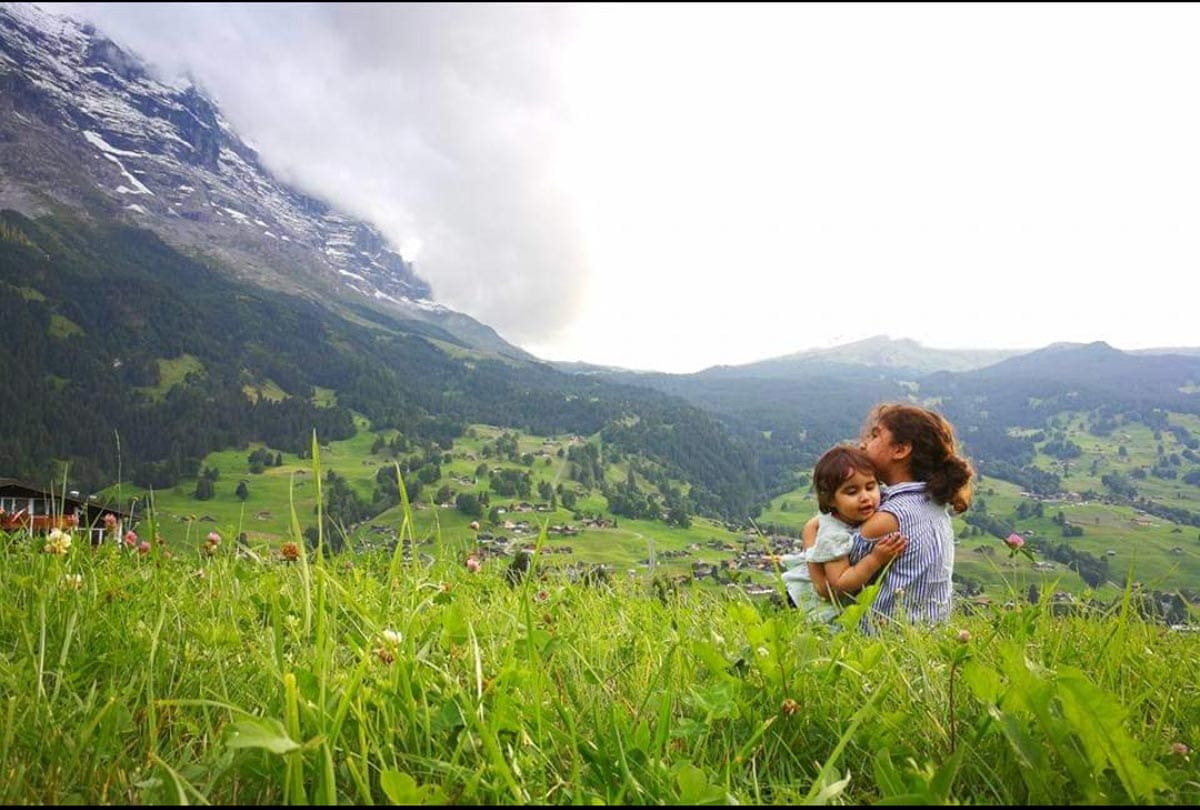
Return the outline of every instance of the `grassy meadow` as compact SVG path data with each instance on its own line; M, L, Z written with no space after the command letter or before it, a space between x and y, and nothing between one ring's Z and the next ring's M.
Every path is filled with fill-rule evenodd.
M289 561L277 552L258 560L239 556L231 542L189 551L158 544L143 553L111 543L94 548L20 536L0 539L0 685L3 689L0 800L7 804L795 804L800 803L1195 804L1200 798L1194 749L1200 739L1200 635L1144 623L1124 605L1098 612L1058 616L1047 600L957 618L946 628L897 627L871 637L856 630L862 605L849 608L840 633L732 590L655 586L628 577L593 586L573 584L538 562L524 579L510 584L498 559L471 571L448 543L433 544L429 557L378 552L328 558L320 551ZM416 513L405 512L401 532L414 541Z

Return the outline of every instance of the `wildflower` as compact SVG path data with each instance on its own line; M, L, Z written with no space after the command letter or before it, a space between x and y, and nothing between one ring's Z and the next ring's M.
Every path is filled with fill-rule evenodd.
M473 531L478 531L480 527L479 521L473 521L469 524L469 528Z
M957 637L958 643L965 644L969 642L971 638L971 634L969 630L963 629L958 632Z
M1174 742L1171 747L1173 753L1179 756L1187 756L1190 752L1189 746L1182 742Z
M104 514L104 526L107 531L111 532L115 530L117 525L117 519L115 515L110 513Z
M300 547L295 541L287 541L281 545L280 551L282 558L286 561L293 562L299 559L300 555Z
M66 555L70 548L72 543L70 534L64 532L58 528L54 528L48 533L47 542L44 547L44 552L61 556Z
M134 531L130 530L124 536L124 543L127 548L134 548L138 543L138 536Z
M151 549L151 544L147 541L143 540L138 544L137 549L138 553L143 555L148 553Z
M82 574L71 574L69 573L64 576L64 585L69 588L77 590L82 588L83 584L83 578Z
M549 600L549 595L547 591L543 590L539 590L535 596L535 600L540 603L543 603Z
M206 573L204 568L200 568L195 572L195 576L200 579L206 579Z
M206 539L209 544L216 546L220 544L221 540L221 536L217 532L213 531L208 534Z
M1004 541L1009 548L1015 550L1019 549L1025 545L1025 540L1019 535L1015 533L1011 533Z
M379 642L373 651L377 658L384 664L390 664L395 660L396 654L396 650L404 639L401 633L392 629L385 629L380 632Z
M781 708L782 713L786 716L790 716L796 713L800 707L799 703L793 699L789 698L783 701Z
M481 563L476 557L472 556L466 560L466 566L469 571L473 573L478 572L481 568Z

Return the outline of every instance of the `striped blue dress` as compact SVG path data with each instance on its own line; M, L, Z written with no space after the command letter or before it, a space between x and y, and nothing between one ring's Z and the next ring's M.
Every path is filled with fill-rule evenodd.
M869 632L873 625L884 625L905 616L911 623L938 624L948 621L951 610L954 555L954 536L949 506L937 504L926 492L926 482L906 482L886 488L879 510L894 514L899 524L899 531L908 538L906 549L888 568L870 613L864 618L862 628ZM855 563L870 552L872 544L856 532L850 554L850 563Z

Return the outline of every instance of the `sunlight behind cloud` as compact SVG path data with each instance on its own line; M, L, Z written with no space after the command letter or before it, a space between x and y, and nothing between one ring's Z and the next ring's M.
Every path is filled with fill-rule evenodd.
M1159 327L1155 337L1121 326L1134 313L1115 302L1112 282L1123 277L1161 284L1196 265L1197 249L1173 236L1199 213L1184 188L1200 179L1195 151L1185 145L1197 135L1196 114L1172 98L1173 77L1188 61L1185 38L1156 30L1160 47L1147 60L1113 54L1114 45L1154 23L1128 8L1093 9L1087 22L1061 9L1044 9L1037 27L1012 10L914 7L654 7L585 8L566 83L573 117L574 180L594 284L564 350L598 362L676 370L743 362L825 344L832 333L853 339L887 331L937 346L1033 347L1061 339L1105 339L1126 347L1190 341L1180 300L1159 296L1152 308L1178 329Z
M473 316L540 357L676 371L752 361L888 332L936 347L1034 348L1055 341L1105 340L1122 349L1193 344L1190 285L1200 258L1194 223L1200 220L1200 110L1188 103L1200 58L1193 42L1200 9L1189 5L957 5L733 4L259 6L66 4L168 69L189 69L218 99L240 133L263 146L263 162L288 179L375 223L431 282L436 300Z

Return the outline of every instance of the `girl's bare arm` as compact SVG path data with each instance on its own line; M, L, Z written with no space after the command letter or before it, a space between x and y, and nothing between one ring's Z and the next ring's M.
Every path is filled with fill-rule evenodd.
M809 562L807 565L813 588L822 599L829 599L829 588L826 578L824 564ZM802 533L803 548L808 549L814 544L818 528L818 517L815 516L805 524Z
M857 528L859 532L866 539L873 540L899 530L899 525L896 516L890 512L878 510Z
M853 594L860 590L888 562L904 551L907 541L904 536L897 533L885 536L875 541L873 550L852 566L848 557L843 557L824 563L825 575L830 591L842 594Z

